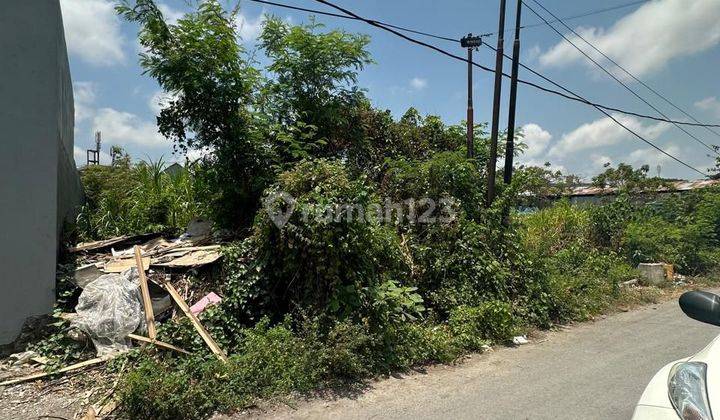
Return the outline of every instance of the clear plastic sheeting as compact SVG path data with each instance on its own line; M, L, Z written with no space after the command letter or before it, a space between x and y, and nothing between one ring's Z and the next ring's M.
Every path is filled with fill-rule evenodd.
M73 322L74 326L88 334L96 348L99 356L103 356L116 352L124 351L130 348L131 344L127 336L140 328L144 328L144 320L139 287L137 268L132 268L120 274L109 274L101 276L87 285L82 292L76 307L77 317Z

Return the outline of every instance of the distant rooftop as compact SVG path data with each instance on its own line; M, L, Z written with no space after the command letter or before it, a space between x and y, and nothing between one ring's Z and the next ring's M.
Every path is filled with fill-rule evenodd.
M656 192L689 191L708 187L716 185L720 185L720 179L705 179L701 180L685 181L687 180L673 181L669 182L670 187L663 186L656 189ZM601 195L611 195L617 193L617 188L613 187L601 188L603 187L590 186L584 185L586 186L569 187L566 192L564 192L561 196L570 197L594 196Z

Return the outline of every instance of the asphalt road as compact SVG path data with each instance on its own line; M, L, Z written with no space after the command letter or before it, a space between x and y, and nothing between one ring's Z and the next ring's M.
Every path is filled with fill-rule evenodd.
M645 386L657 370L667 363L695 353L720 333L720 329L686 318L674 300L628 312L615 314L593 322L580 324L555 332L551 332L529 344L514 348L501 348L472 358L458 366L439 366L428 368L426 372L404 375L374 382L363 392L353 395L301 403L293 408L285 407L264 413L254 413L250 417L316 419L323 418L366 419L629 419Z

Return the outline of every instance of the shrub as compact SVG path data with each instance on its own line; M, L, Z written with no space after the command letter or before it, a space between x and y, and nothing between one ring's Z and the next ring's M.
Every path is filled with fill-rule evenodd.
M207 211L199 199L200 189L198 173L202 171L202 166L191 167L174 174L164 173L166 165L162 158L155 162L142 162L132 165L127 157L110 166L89 166L83 169L81 174L86 196L86 203L81 210L77 223L77 229L82 239L94 239L124 234L141 233L170 230L175 232L182 231L193 218L203 216Z
M523 241L528 250L544 257L550 256L573 243L587 243L590 236L590 220L588 211L570 204L567 200L563 200L550 207L526 216L522 220L524 227L524 236Z
M606 247L616 251L620 249L622 236L627 225L636 215L637 209L632 204L628 195L622 194L618 198L607 204L588 207L591 231L591 238L595 245Z
M575 244L560 251L546 262L547 278L544 283L546 289L549 319L555 322L565 322L575 320L583 320L606 309L615 298L619 297L619 283L633 278L635 274L634 270L617 255L600 251L580 244Z
M422 303L416 294L402 286L402 280L407 277L407 269L400 251L400 243L394 230L360 214L360 210L380 204L371 189L361 180L351 180L341 164L323 160L300 163L296 168L280 175L279 182L267 193L268 198L279 192L292 196L294 209L286 224L280 227L275 225L268 212L259 212L254 223L251 245L255 250L253 266L246 275L261 275L259 280L246 279L246 284L260 284L274 314L282 314L301 309L311 314L327 314L340 319L351 317L359 320L368 317L374 322L382 322L397 315L412 314L414 304ZM289 204L281 200L269 203L266 208L279 211Z
M518 321L515 317L512 305L506 302L498 301L488 301L476 306L460 306L451 311L448 323L455 338L463 348L472 351L477 351L490 341L501 342L508 340L518 333L519 329Z

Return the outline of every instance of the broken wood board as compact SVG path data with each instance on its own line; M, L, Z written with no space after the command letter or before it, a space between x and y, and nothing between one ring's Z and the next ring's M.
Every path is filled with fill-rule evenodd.
M53 375L60 374L80 369L105 362L122 353L117 353L115 354L91 359L62 368L52 372L43 372L30 375L5 381L0 383L0 386L4 386L13 385L46 377Z
M111 246L145 239L159 236L159 233L147 233L149 234L133 235L124 235L103 240L79 243L74 247L69 248L68 251L71 253L86 251L92 251L107 248Z
M103 271L107 273L121 273L133 267L136 267L137 265L135 258L124 258L120 259L112 259L104 264ZM143 270L147 270L150 266L151 262L151 257L143 257L142 260Z
M82 289L84 289L86 285L95 280L99 277L106 273L101 270L102 266L102 263L91 263L78 268L75 271L73 279L75 284Z
M229 361L224 351L220 348L197 318L192 312L187 304L171 283L165 281L164 285L166 289L183 312L191 321L193 325L203 339L211 350L221 361L225 362Z
M171 254L167 254L156 259L151 263L153 266L157 266L173 268L178 268L182 267L187 268L198 267L216 262L222 255L217 249L206 250L177 251L177 256ZM178 254L182 251L182 255Z
M191 353L183 349L167 343L158 340L154 340L140 335L133 334L129 334L128 337L137 341L155 345L155 346L185 354L191 354Z
M148 335L152 340L156 340L156 331L154 323L154 314L145 271L146 269L144 260L142 256L140 247L136 245L134 248L136 265L138 270L142 301L144 310ZM149 257L147 263L149 267Z

